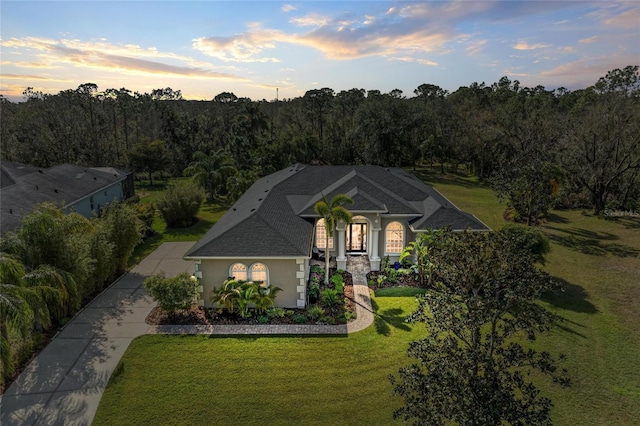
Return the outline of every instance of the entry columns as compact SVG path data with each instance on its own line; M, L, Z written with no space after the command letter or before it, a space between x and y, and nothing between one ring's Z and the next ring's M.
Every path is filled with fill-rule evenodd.
M370 265L371 271L380 271L380 262L381 260L379 256L379 235L381 228L381 219L378 213L373 221L372 226L372 241L370 255Z
M336 225L336 231L338 231L338 242L336 262L337 262L337 269L346 270L346 265L347 261L346 254L346 241L345 239L346 223L342 221L338 221Z

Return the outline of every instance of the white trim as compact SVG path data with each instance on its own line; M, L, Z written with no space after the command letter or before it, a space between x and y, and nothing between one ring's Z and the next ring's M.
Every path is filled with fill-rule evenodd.
M384 249L383 252L385 256L390 256L401 255L403 248L407 245L406 238L406 230L407 226L399 221L392 221L387 223L384 229L384 240L383 245ZM401 248L399 252L387 252L387 235L389 226L395 223L399 224L402 228L402 235Z

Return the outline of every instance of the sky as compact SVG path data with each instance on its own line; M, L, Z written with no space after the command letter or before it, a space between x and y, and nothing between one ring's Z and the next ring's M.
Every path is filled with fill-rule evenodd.
M627 1L519 1L287 1L0 1L0 94L13 101L22 101L25 88L52 94L95 82L100 90L124 88L141 93L167 87L181 91L185 99L209 100L223 92L232 92L239 97L268 100L301 97L309 90L329 87L337 92L354 88L387 92L399 88L409 98L420 84L435 84L451 92L475 82L491 85L504 75L526 87L543 86L550 90L562 87L573 90L590 86L610 70L640 63L640 0Z

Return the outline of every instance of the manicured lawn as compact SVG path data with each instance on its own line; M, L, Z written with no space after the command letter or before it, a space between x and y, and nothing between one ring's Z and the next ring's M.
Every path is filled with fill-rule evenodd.
M158 336L144 336L135 340L123 359L123 368L108 387L97 413L95 424L390 424L392 411L402 402L391 396L391 385L386 377L413 361L405 356L407 344L425 333L421 326L411 327L402 321L415 305L413 294L385 292L376 295L372 302L378 314L372 327L344 338L305 338L301 337L225 338ZM536 343L537 348L568 355L562 366L569 370L574 385L566 390L541 380L537 385L554 401L553 422L559 425L635 425L640 417L640 242L640 219L621 218L614 221L600 219L579 211L555 211L541 228L551 237L552 249L545 267L551 274L565 283L566 293L543 300L543 304L566 320ZM417 174L433 185L460 208L473 213L495 230L503 225L502 213L504 209L491 190L479 184L476 179L449 175L442 176L419 170Z
M409 363L404 353L408 343L420 335L420 325L414 330L402 321L416 304L413 297L395 298L383 297L375 300L379 313L374 326L348 337L279 337L211 338L204 336L144 336L134 341L122 360L123 370L111 382L101 403L94 425L140 424L308 425L347 424L386 425L392 421L392 412L402 402L390 396L390 386L387 376L397 371L397 366Z

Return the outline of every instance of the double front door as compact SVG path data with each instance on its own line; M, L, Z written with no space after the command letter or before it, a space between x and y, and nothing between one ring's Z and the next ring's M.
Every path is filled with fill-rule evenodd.
M347 226L346 233L346 251L352 253L365 253L367 250L367 223L353 223Z

